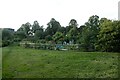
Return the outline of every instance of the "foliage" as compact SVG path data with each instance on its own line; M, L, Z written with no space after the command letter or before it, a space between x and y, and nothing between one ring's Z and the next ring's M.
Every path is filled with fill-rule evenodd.
M71 19L69 23L69 26L66 27L66 33L67 33L73 28L77 28L78 25L76 20L75 19Z
M32 30L34 34L37 30L41 29L40 28L40 26L38 22L38 21L34 21L33 25L32 26Z
M14 41L18 41L16 42L21 41L29 36L29 33L31 25L28 21L27 23L21 25L21 27L15 32Z
M13 41L14 34L14 30L9 28L3 28L2 31L2 47L10 45Z
M35 38L38 38L35 40L43 39L43 31L41 30L36 30L35 33Z
M46 35L48 35L52 36L59 30L61 26L60 23L53 18L52 18L48 24L47 23L48 26L45 31L46 33Z
M21 41L27 37L28 36L26 36L24 31L17 31L16 33L15 31L14 41L17 41L15 42L20 41Z
M69 36L69 41L73 41L74 45L76 43L78 32L76 27L72 27L74 28L70 28L72 29L69 31L67 35Z
M40 26L38 22L36 21L34 21L34 23L32 27L32 30L36 39L36 41L40 39L43 39L44 37L43 26Z
M61 41L61 43L64 39L63 33L59 32L56 32L53 36L53 40L57 43L59 41Z
M45 38L46 41L51 41L52 40L52 36L51 35L47 35Z
M29 33L31 25L28 21L27 23L21 25L21 27L16 31L20 32L18 31L23 31L26 36L30 35L29 34L28 31Z
M85 23L85 25L81 26L80 31L83 31L79 33L81 33L79 39L80 37L79 41L80 39L81 48L82 46L85 50L86 51L95 51L95 45L97 41L98 38L97 37L99 30L99 17L96 15L94 15L90 17L88 21L88 22Z
M64 27L60 27L57 32L59 32L63 33L64 37L66 34L66 28Z
M28 42L36 43L42 40L43 40L43 43L53 44L57 43L58 44L63 44L67 45L72 44L78 44L79 46L79 50L84 51L105 51L120 52L119 47L120 40L119 38L120 32L119 27L120 29L120 21L115 20L117 21L108 20L107 18L103 18L99 19L99 16L95 15L89 17L88 21L83 25L82 24L79 28L78 25L77 20L73 19L71 19L69 23L66 27L62 26L62 28L59 22L53 18L48 22L47 27L46 29L42 28L45 26L40 26L38 22L39 21L34 21L32 26L29 22L22 24L20 28L16 31L15 31L14 35L12 34L8 31L3 31L4 34L3 35L4 41L2 43L6 45L12 42L9 41L19 42L25 40L30 41ZM9 36L11 37L8 37ZM115 45L116 44L118 45Z
M100 31L98 37L98 44L96 46L97 49L103 51L108 51L112 52L110 51L116 52L120 52L119 48L120 50L120 43L119 45L120 41L120 21L113 21L105 19L103 20L102 18L102 21L100 25Z

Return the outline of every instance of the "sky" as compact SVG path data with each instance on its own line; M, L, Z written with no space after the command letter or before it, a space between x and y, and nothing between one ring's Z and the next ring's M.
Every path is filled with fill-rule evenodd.
M100 18L105 17L109 19L116 20L118 19L118 3L120 0L0 0L0 28L12 28L16 30L23 24L30 22L32 25L35 20L37 20L39 23L41 27L43 24L45 29L48 26L46 25L50 20L51 18L55 18L56 20L60 22L61 26L67 26L71 19L76 19L79 26L84 24L84 23L88 21L89 17L93 15L98 15Z

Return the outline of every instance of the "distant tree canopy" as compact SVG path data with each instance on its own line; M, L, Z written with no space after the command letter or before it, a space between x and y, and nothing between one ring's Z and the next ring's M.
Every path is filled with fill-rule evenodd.
M13 41L14 39L14 29L6 28L1 29L2 31L2 45L0 46L4 46L2 47L10 45Z
M99 49L97 50L105 51L116 52L116 51L120 52L120 21L114 21L106 19L103 19L102 17L101 21L99 34L97 35L98 39L96 47Z
M99 16L95 15L91 16L90 16L88 20L84 25L78 26L77 20L73 19L71 19L67 26L61 26L59 21L55 20L57 19L51 18L50 22L47 23L47 28L45 29L44 30L44 26L39 26L41 25L37 22L39 21L34 21L33 24L31 24L28 22L24 24L22 24L20 28L16 31L10 32L12 30L4 29L2 31L2 38L3 42L8 42L12 41L16 42L27 41L37 43L35 42L43 43L60 44L79 44L79 50L84 51L105 51L116 52L120 52L120 32L120 21L114 20L110 20L106 18L101 18L100 20Z
M56 32L60 30L61 26L60 23L53 18L52 18L48 24L47 23L48 26L45 31L46 35L50 35L53 36Z
M81 47L82 45L83 47L85 50L86 51L94 51L95 49L95 43L96 43L98 38L97 37L99 30L99 23L100 25L99 21L99 17L96 15L91 16L88 21L89 22L86 22L84 26L81 26L81 30L82 28L81 32L80 36L81 36L79 40L80 40Z

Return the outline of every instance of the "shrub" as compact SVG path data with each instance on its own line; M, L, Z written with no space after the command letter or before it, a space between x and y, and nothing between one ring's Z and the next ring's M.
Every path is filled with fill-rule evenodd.
M10 45L11 42L8 40L4 41L2 41L2 47L4 47Z

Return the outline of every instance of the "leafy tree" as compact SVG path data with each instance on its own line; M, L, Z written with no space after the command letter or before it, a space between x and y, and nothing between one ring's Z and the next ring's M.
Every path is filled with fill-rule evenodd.
M68 39L69 37L69 41L73 41L73 43L76 43L77 39L78 32L76 27L75 27L71 28L71 29L67 34Z
M37 40L42 39L44 38L44 33L43 26L40 26L38 22L39 21L34 21L33 25L32 26L32 30L31 30L34 34L35 41L39 41Z
M66 27L66 32L69 32L73 27L77 27L77 25L78 25L76 20L75 19L71 19L69 23L69 26Z
M24 31L17 31L16 33L15 31L14 37L14 41L17 42L22 40L26 38L27 38L27 37Z
M25 25L24 23L24 30L26 35L28 36L29 35L28 31L29 33L31 25L28 21Z
M76 26L78 25L76 20L75 19L71 19L69 23L69 27L70 26L78 27Z
M78 32L81 34L83 30L86 26L85 25L81 25L78 29Z
M67 43L71 42L76 43L78 31L77 29L79 29L77 27L78 25L76 20L75 19L71 19L68 26L67 25L66 29L65 33L66 31L65 40Z
M14 33L14 29L8 28L3 28L2 31L2 44L3 48L5 46L7 46L13 42Z
M82 31L80 35L80 40L81 46L84 46L85 50L88 51L94 51L95 49L95 45L97 41L98 37L97 39L97 36L99 32L99 17L96 15L94 15L90 17L88 21L88 23L87 21L83 27L82 26L80 30Z
M97 49L103 51L109 51L120 52L119 48L120 50L120 43L119 45L120 41L120 21L114 21L106 19L101 18L103 19L101 19L100 27L100 31L98 37L98 44L96 46Z
M48 26L46 30L45 29L46 35L51 35L52 36L59 30L61 26L60 23L53 18L52 18L48 24L47 23Z
M30 30L31 25L28 21L27 23L21 25L21 27L16 31L23 31L27 37L29 34L28 33Z
M15 33L15 41L18 40L16 41L20 41L28 37L29 35L29 33L31 25L28 21L27 23L21 25L21 26Z
M79 38L79 42L82 50L85 51L89 51L90 45L90 31L88 27L87 26L83 26L85 27L83 28L81 34L78 35L80 35Z
M63 42L64 38L64 37L63 33L59 32L57 32L53 35L53 39L57 44L58 40L59 42Z
M60 27L58 31L59 32L63 33L64 37L66 34L66 28L64 27Z
M46 41L51 41L52 40L52 36L51 35L47 35L45 38Z
M41 30L36 30L35 33L35 38L39 39L43 39L43 31Z
M33 25L32 26L32 30L34 34L37 30L42 29L39 24L38 21L34 21Z

